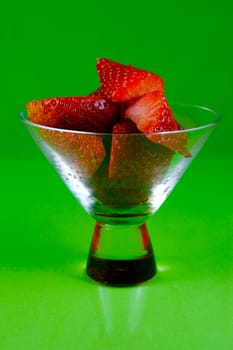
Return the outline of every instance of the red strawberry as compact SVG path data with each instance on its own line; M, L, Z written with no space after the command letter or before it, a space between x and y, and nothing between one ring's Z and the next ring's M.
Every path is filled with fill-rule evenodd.
M167 147L174 151L180 152L182 154L187 157L191 156L186 148L187 142L187 137L186 133L181 131L181 128L174 118L171 110L165 98L161 93L157 92L152 92L145 95L140 98L126 109L125 113L125 117L130 119L136 124L138 129L147 135L146 136L151 140L157 143ZM180 132L174 133L160 133L163 132L178 131L176 130L180 130Z
M136 124L130 120L128 119L126 119L121 122L117 123L114 125L112 133L115 134L126 134L137 133L141 133L136 126Z
M158 91L164 94L164 89L163 80L158 75L154 74L142 69L136 68L130 65L124 65L110 60L105 58L100 58L97 62L97 70L99 75L101 86L105 93L107 97L111 100L115 102L125 102L141 96L152 91Z
M140 133L136 126L131 120L126 120L114 125L113 132L112 140L110 157L109 166L109 178L119 178L132 175L130 170L131 164L132 159L129 159L129 155L132 156L132 142L138 140L127 134ZM135 143L134 147L137 145Z
M173 153L166 148L158 145L150 141L140 132L132 121L126 120L114 126L113 131L111 150L109 166L109 178L125 178L130 177L132 182L139 178L138 186L143 185L143 182L153 179L154 181L158 176L162 176L163 170L163 166L164 160L167 166L167 159L170 158Z
M97 170L104 159L106 155L105 148L103 144L102 137L93 134L83 133L65 132L57 130L51 129L41 128L40 131L43 139L62 157L63 157L65 162L69 163L69 167L74 170L75 170L77 178L84 176L92 176Z
M53 98L49 98L33 101L26 105L29 117L34 123L41 124L47 126L65 129L107 133L112 131L112 128L118 117L119 113L119 106L102 96L89 96L85 97L75 97Z
M128 120L119 123L114 126L111 145L105 140L106 148L110 158L110 161L107 156L99 168L90 181L90 185L94 195L103 205L116 207L138 205L147 201L151 196L156 185L161 183L169 165L174 152L167 148L152 142L143 134L139 131L133 122Z
M92 92L89 96L99 96L106 97L106 94L103 88L101 87L99 87L99 88Z

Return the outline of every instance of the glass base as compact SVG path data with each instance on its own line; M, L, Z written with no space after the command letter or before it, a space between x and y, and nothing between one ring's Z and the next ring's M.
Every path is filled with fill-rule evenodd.
M95 229L89 254L87 265L87 275L94 280L103 284L115 286L128 286L140 283L152 278L156 273L156 268L154 255L147 229L145 224L139 226L123 225L109 225L101 223L97 223Z

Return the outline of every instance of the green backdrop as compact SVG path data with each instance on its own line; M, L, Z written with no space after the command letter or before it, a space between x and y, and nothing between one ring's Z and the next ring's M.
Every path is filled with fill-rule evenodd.
M169 1L165 3L149 0L145 0L142 4L136 1L120 0L112 3L108 1L68 1L64 4L54 1L24 1L1 5L1 90L3 125L10 133L14 141L5 147L7 132L1 140L4 156L11 157L15 152L15 146L20 144L16 152L22 155L31 153L30 144L17 122L17 114L29 100L50 96L84 94L96 88L98 81L95 70L96 57L106 57L154 71L161 75L165 80L167 97L171 100L204 105L217 110L224 117L221 129L209 148L208 153L232 153L231 130L232 121L230 104L232 93L233 57L232 40L232 1L224 0L220 3L209 1L196 1L191 4L185 1Z
M1 167L0 304L0 346L1 350L68 349L141 349L147 347L153 349L229 350L232 342L232 242L233 220L232 201L233 119L232 115L233 77L233 1L157 1L149 0L87 1L23 0L0 4L0 41L1 57L0 72L1 110ZM157 253L160 273L155 279L141 287L122 289L105 288L92 283L85 277L84 266L94 222L75 201L32 141L17 117L27 101L52 96L85 95L99 86L94 64L97 57L104 57L157 72L164 78L168 100L208 106L222 114L222 121L201 153L161 209L148 223Z

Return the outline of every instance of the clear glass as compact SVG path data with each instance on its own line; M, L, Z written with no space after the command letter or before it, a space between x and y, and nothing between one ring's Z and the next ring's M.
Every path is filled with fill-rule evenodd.
M26 112L20 112L20 120L25 124L33 138L61 177L69 189L87 212L96 220L96 224L87 264L87 274L93 279L105 284L122 286L131 285L145 281L153 277L156 273L155 259L145 221L158 210L202 147L220 120L219 115L208 108L196 106L177 104L171 104L176 119L185 130L170 132L156 133L156 138L175 140L179 133L187 138L187 149L192 156L187 157L166 147L151 141L152 134L110 134L92 133L52 128L35 124L29 121ZM113 143L117 145L125 145L116 154L114 161L111 157L111 149Z

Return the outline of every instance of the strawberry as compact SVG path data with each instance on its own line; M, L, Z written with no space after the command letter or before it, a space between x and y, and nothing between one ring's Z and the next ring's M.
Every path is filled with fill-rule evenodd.
M103 88L100 86L99 88L94 91L90 94L88 95L91 96L99 96L106 97L106 94Z
M140 132L137 127L135 123L128 119L126 119L120 122L115 124L112 131L113 134L125 134L140 133Z
M142 69L136 68L130 65L124 65L110 60L105 58L101 58L97 60L97 71L99 75L101 86L104 91L106 95L111 101L118 102L126 102L139 97L147 93L154 91L158 91L164 94L164 87L163 80L157 75Z
M157 145L148 140L137 128L135 124L130 120L126 120L114 126L113 131L111 150L109 166L109 177L111 178L136 177L142 180L153 178L157 170L161 169L164 157L166 158L169 153L169 160L171 152L166 148ZM158 160L162 162L158 168Z
M159 92L152 92L145 95L140 98L135 102L128 107L125 112L125 117L133 121L141 132L145 133L148 138L154 142L170 148L171 150L179 152L185 156L190 157L190 153L186 150L187 138L187 134L181 131L181 126L177 123L167 102L165 97ZM173 133L171 132L179 130L180 132ZM170 132L172 133L163 133L165 132Z
M35 123L57 128L94 132L108 133L112 131L112 128L118 117L119 113L119 106L102 96L89 96L85 97L75 97L53 98L49 98L33 101L27 104L27 109L30 120Z
M106 156L105 148L103 144L102 137L93 134L83 133L76 133L67 131L65 132L59 130L42 128L40 130L42 137L60 156L64 158L64 161L69 163L69 167L75 169L78 178L80 176L92 176L97 170Z
M107 156L91 180L90 185L92 187L94 196L105 205L110 206L114 206L138 205L147 201L150 197L152 193L152 182L154 187L161 182L161 180L166 172L174 152L167 148L152 142L141 133L133 122L129 120L125 120L115 125L113 129L112 142L107 147L107 153L110 153L109 158Z
M130 120L125 120L121 122L114 125L113 132L110 157L109 166L109 178L116 178L131 175L127 168L130 168L130 164L128 154L128 152L132 153L130 149L133 141L133 137L127 134L137 133L135 134L140 133L135 124ZM135 142L138 139L134 138Z

